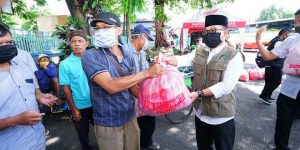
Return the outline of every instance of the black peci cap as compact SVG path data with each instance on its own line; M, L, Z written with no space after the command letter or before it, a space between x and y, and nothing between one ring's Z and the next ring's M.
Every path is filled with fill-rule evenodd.
M69 38L70 40L75 36L79 36L83 38L87 41L88 41L87 36L85 32L86 31L80 30L74 30L76 31L72 31L70 34Z
M221 25L225 27L228 27L228 18L226 16L220 15L208 15L207 17L206 15L205 22L205 27L211 26L214 25Z
M91 27L95 27L97 22L103 22L111 25L115 25L115 26L119 27L121 26L121 22L119 18L116 14L108 12L101 12L96 15L94 20L90 23Z

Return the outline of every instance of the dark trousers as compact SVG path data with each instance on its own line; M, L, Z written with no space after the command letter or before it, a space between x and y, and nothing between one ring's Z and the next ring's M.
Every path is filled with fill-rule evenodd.
M153 116L142 116L137 118L141 134L140 135L140 141L141 147L147 147L153 144L153 141L152 136L155 130L156 118Z
M73 123L77 132L78 137L82 148L82 150L91 150L92 148L89 144L89 126L90 124L94 125L93 117L92 112L92 107L88 108L79 110L81 114L81 118L82 117L80 121L77 121L73 120Z
M266 67L265 70L265 85L263 90L261 94L260 95L261 98L271 98L273 91L281 84L282 74L282 68L270 67Z
M290 134L291 129L293 121L294 120L298 110L300 109L300 92L299 92L296 100L286 96L282 94L279 95L277 101L277 117L275 131L275 136L274 140L276 147L277 150L288 150L288 145Z
M216 149L217 150L232 150L233 148L235 137L235 124L234 119L228 121L222 124L218 125L211 125L201 121L198 117L195 117L196 133L196 137L198 150L213 150L213 143Z

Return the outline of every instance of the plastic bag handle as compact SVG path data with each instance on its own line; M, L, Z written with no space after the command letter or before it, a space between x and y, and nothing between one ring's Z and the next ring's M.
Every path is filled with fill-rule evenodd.
M167 67L165 66L167 65L166 62L162 62L163 53L162 55L161 51L158 55L158 63L162 65L163 67Z
M162 55L164 55L160 52L158 56L158 63L161 64L162 60Z

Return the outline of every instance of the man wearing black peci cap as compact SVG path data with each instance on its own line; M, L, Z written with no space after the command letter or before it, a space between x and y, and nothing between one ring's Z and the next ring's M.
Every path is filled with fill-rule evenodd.
M220 15L210 15L205 17L205 29L203 32L203 43L205 43L207 47L205 48L201 47L184 56L167 57L163 58L167 63L180 67L181 66L188 66L193 65L194 71L194 77L192 87L193 85L192 99L198 98L194 103L196 134L197 145L199 150L212 150L214 145L217 150L232 150L233 148L235 137L235 125L234 118L236 107L236 99L235 88L243 68L243 55L235 49L227 45L226 41L228 38L228 21L226 16Z
M133 70L135 69L134 60L118 43L118 37L122 32L120 27L121 23L119 17L112 13L106 12L101 12L96 15L95 20L91 21L91 26L95 29L94 33L95 45L96 48L91 49L85 52L83 56L83 68L89 80L89 85L91 92L91 97L93 108L93 115L95 123L95 133L99 149L104 150L140 150L140 141L139 130L134 107L135 102L129 91L129 89L145 79L157 76L162 73L162 66L159 64L153 65L150 69L131 75Z

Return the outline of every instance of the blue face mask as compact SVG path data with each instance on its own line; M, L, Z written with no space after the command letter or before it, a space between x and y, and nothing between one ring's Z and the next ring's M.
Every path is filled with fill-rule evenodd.
M142 50L147 50L147 49L149 45L149 40L145 37L142 35L143 39L144 37L145 42L143 47Z
M95 36L94 34L95 40L95 44L94 42L95 47L100 48L109 48L113 46L118 44L118 42L116 38L116 28L110 28L108 29L100 29L96 31L95 32Z

